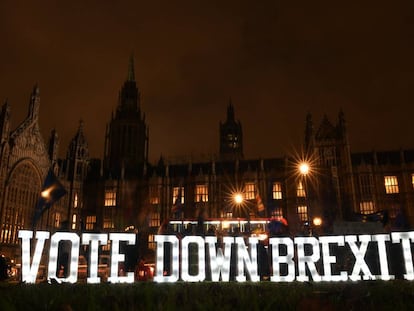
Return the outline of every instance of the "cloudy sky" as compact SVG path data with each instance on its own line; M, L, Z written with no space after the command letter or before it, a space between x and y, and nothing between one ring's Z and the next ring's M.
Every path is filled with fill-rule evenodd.
M135 76L142 95L142 106L150 131L150 158L153 162L161 156L196 155L218 153L218 123L225 120L228 101L231 96L237 118L243 123L245 158L281 156L300 146L303 137L306 112L312 112L316 128L325 113L334 124L342 107L347 120L352 151L361 151L414 148L412 125L414 106L414 1L288 1L284 0L234 1L191 0L187 1L90 1L37 1L1 0L0 7L0 101L10 100L13 129L25 118L30 93L34 84L39 83L41 95L40 127L46 141L52 128L56 128L61 139L60 154L65 155L69 141L75 133L80 119L84 120L91 156L102 158L105 126L116 106L118 93L126 77L129 55L135 55Z

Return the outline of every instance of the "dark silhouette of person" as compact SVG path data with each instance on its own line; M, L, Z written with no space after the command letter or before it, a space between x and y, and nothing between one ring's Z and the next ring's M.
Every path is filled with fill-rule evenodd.
M9 267L7 263L6 258L2 256L0 256L0 281L3 281L7 279L8 277L8 273Z

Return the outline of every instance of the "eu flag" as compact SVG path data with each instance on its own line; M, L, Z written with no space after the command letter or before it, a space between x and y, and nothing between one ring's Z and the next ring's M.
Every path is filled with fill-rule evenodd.
M35 211L33 222L33 228L35 228L38 221L42 216L45 211L47 210L56 202L63 196L67 193L63 185L59 181L51 169L50 169L47 175L45 180L36 206Z

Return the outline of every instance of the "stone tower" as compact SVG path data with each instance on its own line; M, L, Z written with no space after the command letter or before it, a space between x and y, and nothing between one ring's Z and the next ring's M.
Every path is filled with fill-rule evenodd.
M223 123L220 122L220 158L223 160L228 160L243 159L243 141L242 126L240 122L235 120L234 108L230 98L229 104L227 108L227 120Z
M317 171L319 181L317 185L311 185L314 191L314 196L315 204L322 208L321 212L326 219L331 222L338 220L350 218L349 211L355 210L354 186L350 147L344 114L341 109L338 115L338 122L334 126L325 114L316 132L313 127L312 117L309 113L306 118L305 135L305 149L308 155L313 159L317 166Z
M104 162L104 170L106 175L115 178L123 177L128 178L142 175L143 168L147 162L148 158L148 128L145 121L145 115L142 114L141 107L140 93L136 85L134 69L134 61L132 56L129 62L127 78L123 85L119 94L118 104L116 110L107 126L105 139Z

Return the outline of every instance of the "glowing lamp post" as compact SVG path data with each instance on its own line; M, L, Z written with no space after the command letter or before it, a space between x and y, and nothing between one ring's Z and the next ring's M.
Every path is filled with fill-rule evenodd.
M313 220L313 225L316 227L320 227L322 224L322 219L319 217L314 217Z
M245 202L244 203L244 198L243 193L239 192L235 192L233 195L233 203L236 208L237 212L236 213L237 217L240 217L242 213L243 205Z
M298 165L299 173L304 176L308 175L310 171L310 167L308 163L306 162L302 162Z
M303 191L302 195L304 198L306 206L306 209L307 217L309 217L309 213L310 209L309 210L308 188L306 184L307 178L306 178L310 173L310 167L309 163L305 161L300 161L297 166L298 174L299 175L301 180L300 184L302 187L302 191ZM305 223L304 228L308 227L306 228L309 230L309 234L312 235L312 228L313 224L311 223Z
M244 199L242 193L235 193L233 197L234 201L237 205L241 205L242 204Z

